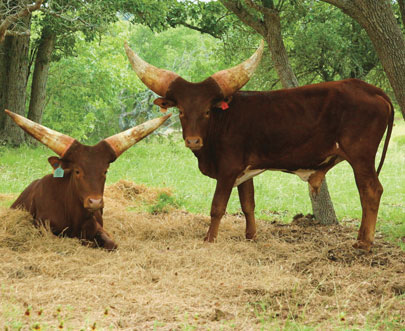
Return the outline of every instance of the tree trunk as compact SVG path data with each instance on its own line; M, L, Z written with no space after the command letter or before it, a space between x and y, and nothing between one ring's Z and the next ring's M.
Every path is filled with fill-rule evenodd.
M224 6L235 14L245 23L254 29L265 38L268 44L274 65L281 82L283 88L293 88L299 85L296 77L289 62L288 57L283 40L281 30L280 16L277 10L266 7L261 7L261 13L265 20L262 22L252 16L234 1L221 0ZM334 224L338 222L328 190L325 178L317 195L312 194L308 184L310 199L314 216L320 223L325 225Z
M7 93L7 89L6 80L7 82L6 58L5 54L6 48L4 41L3 43L0 43L0 133L2 134L4 130L5 120L5 118L6 114L4 113L5 105L6 100L5 99Z
M400 10L401 17L403 26L405 27L405 0L398 0L398 2Z
M283 88L291 88L299 86L298 81L291 67L282 37L281 28L280 18L279 13L274 10L273 12L265 15L265 21L267 33L265 37L269 47L273 63L276 71L280 79Z
M46 30L43 30L40 42L36 56L31 89L31 95L28 113L28 118L35 122L40 123L42 122L42 116L46 100L46 87L52 52L53 52L56 38L55 33L50 33ZM36 140L27 134L27 140L31 142L36 142Z
M374 47L393 89L404 119L405 118L405 39L395 18L391 4L389 0L355 0L351 1L341 0L321 0L336 6L359 23L366 31Z
M26 88L27 83L28 63L29 36L22 35L24 36L6 36L5 40L3 44L5 69L2 89L3 93L3 108L1 111L3 112L5 108L9 109L14 112L25 116ZM24 140L24 131L19 128L10 118L6 116L4 121L3 138L12 145L17 146L21 144ZM24 23L29 24L30 18L26 17Z

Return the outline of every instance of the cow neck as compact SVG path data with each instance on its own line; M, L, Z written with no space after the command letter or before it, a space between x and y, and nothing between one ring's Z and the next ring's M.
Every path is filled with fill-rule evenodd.
M218 164L218 158L221 156L217 154L222 150L221 146L223 143L223 137L225 133L229 128L231 124L231 108L226 110L218 109L213 110L213 112L209 122L207 136L206 134L204 145L199 151L193 152L197 158L199 163L199 167L203 174L216 179L218 170L217 168Z
M84 202L80 200L79 195L75 186L73 176L70 170L67 174L67 186L65 198L66 199L65 210L65 216L72 219L73 224L79 220L87 219L91 217L94 213L87 210L83 207Z

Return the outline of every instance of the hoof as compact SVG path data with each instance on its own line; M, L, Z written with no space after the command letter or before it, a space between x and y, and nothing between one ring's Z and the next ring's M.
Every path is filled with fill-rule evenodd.
M118 245L113 242L109 242L111 243L105 243L103 247L105 250L109 251L113 251L117 249L118 247Z
M367 252L370 252L371 248L371 243L360 240L357 241L357 242L353 244L353 246L356 250L357 249L363 250Z
M246 233L245 237L247 241L248 240L254 241L256 238L256 233L252 234L250 233Z
M210 243L214 243L216 239L215 237L212 237L208 235L204 238L204 242Z

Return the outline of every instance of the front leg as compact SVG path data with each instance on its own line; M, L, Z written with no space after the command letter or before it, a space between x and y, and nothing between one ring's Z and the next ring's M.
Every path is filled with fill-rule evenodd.
M81 234L81 238L91 241L95 243L97 247L101 247L108 250L114 250L118 247L115 243L110 237L110 235L106 232L102 226L102 218L101 214L97 213L83 223Z
M246 234L246 239L251 240L255 238L256 232L256 227L254 211L255 207L254 194L254 189L253 180L252 178L239 185L238 186L239 199L241 204L242 210L245 216L246 220L246 229L245 236Z
M210 242L214 242L218 234L218 230L221 219L225 212L230 195L232 191L233 185L236 179L236 176L221 176L217 181L216 189L214 195L211 208L211 223L208 231L206 236L204 240Z

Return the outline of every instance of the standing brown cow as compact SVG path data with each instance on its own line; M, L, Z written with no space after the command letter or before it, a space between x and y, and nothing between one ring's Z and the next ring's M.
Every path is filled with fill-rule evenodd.
M266 170L279 170L296 174L309 183L313 192L317 192L328 170L343 160L348 161L353 169L363 210L360 230L354 247L369 251L373 241L380 199L383 189L378 178L386 153L392 129L394 113L390 99L381 89L356 79L331 82L275 91L238 91L251 77L260 61L263 50L263 43L252 57L236 67L218 72L199 83L188 82L175 73L157 68L143 61L125 44L126 51L133 68L143 83L160 96L154 103L163 108L178 107L185 143L196 155L201 173L218 180L211 208L211 224L204 240L214 241L217 236L220 221L225 211L232 188L237 185L242 209L246 217L246 239L254 238L256 231L254 212L254 190L252 177ZM374 162L377 150L386 129L387 133L380 163L376 173Z
M103 228L102 210L104 206L103 199L104 187L109 164L113 162L125 151L133 145L151 133L166 121L171 115L151 120L128 130L105 139L93 146L87 146L70 137L47 128L10 111L6 110L7 114L22 128L36 139L57 153L60 157L52 156L48 160L54 170L54 174L47 175L33 182L26 188L10 208L23 208L30 212L38 225L48 219L52 233L57 235L62 234L87 240L110 251L118 247Z

